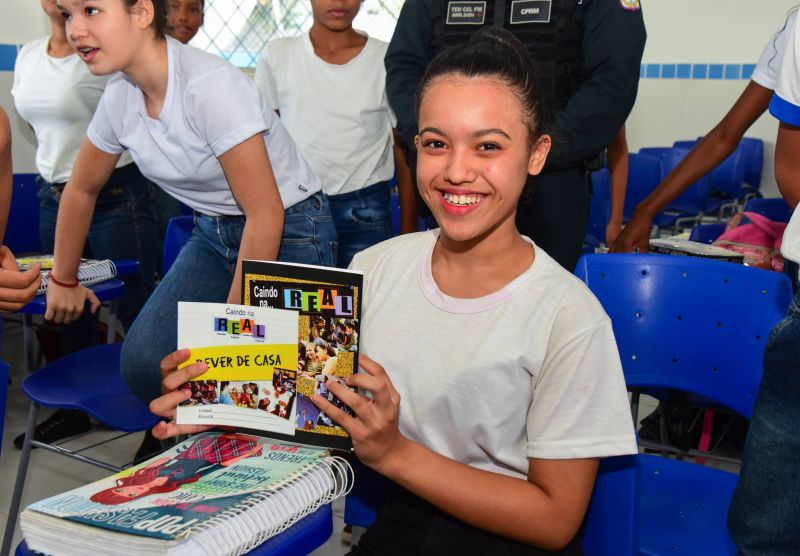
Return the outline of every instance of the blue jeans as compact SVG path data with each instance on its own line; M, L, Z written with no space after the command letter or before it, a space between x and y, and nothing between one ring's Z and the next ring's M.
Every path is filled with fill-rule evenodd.
M235 271L245 220L243 216L210 216L195 214L195 226L191 236L133 324L123 343L121 358L121 371L124 379L133 392L147 403L161 394L159 361L177 348L177 301L191 301L225 303ZM286 210L279 261L332 266L336 255L335 232L326 197L321 194L317 194Z
M746 556L795 556L800 548L800 293L796 293L785 318L774 327L765 346L763 379L756 397L753 415L745 443L742 466L728 516L730 533L740 552Z
M389 200L390 196L390 183L387 181L374 184L363 189L339 195L329 196L330 205L338 238L338 253L336 267L347 268L356 253L392 237Z
M158 235L156 217L153 205L153 197L156 186L145 178L133 163L115 170L98 195L83 255L95 259L139 260L140 274L124 277L125 293L119 304L118 317L127 330L155 288L156 267L158 256L156 249ZM40 239L43 252L53 253L56 221L61 192L59 187L38 176L40 207Z

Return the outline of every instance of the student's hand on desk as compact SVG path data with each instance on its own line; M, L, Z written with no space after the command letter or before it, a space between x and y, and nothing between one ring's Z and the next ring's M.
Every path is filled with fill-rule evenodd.
M90 304L90 311L93 315L100 306L100 302L94 292L90 289L81 285L74 287L63 287L50 280L46 290L46 310L44 318L57 323L69 324L78 319L83 312L87 299Z
M197 362L181 369L176 368L190 357L190 350L182 348L164 357L160 363L163 395L155 399L149 404L150 411L155 415L166 418L169 422L161 421L153 427L152 432L154 437L161 440L182 434L193 434L209 430L215 427L209 425L179 425L175 423L176 408L178 404L190 398L191 390L178 388L182 385L207 371L207 365L202 362Z
M315 395L312 401L332 419L348 431L352 439L355 453L364 464L379 471L382 466L387 465L395 450L408 440L399 431L399 415L400 397L383 367L363 354L359 354L359 366L364 372L347 377L346 384L351 387L371 391L373 398L371 399L352 391L334 379L326 384L327 389L356 413L354 418L321 396Z
M652 230L652 219L644 215L635 212L631 219L609 247L609 251L615 253L627 253L637 251L643 253L648 252L649 246L649 241Z
M13 312L22 308L35 296L41 282L40 266L36 264L24 272L20 272L13 254L6 246L1 246L0 251L0 312Z

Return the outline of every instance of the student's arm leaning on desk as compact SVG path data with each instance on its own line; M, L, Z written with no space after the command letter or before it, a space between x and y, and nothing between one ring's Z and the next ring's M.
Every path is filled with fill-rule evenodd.
M97 196L113 171L119 158L118 154L107 153L94 145L88 138L84 138L71 175L62 193L57 217L53 269L50 276L59 282L70 284L77 282L77 272L94 210ZM51 280L47 293L47 308L44 319L60 323L69 323L78 318L83 311L86 300L89 299L91 312L95 312L101 303L91 290L81 285L74 287L64 287Z
M18 310L34 297L41 281L39 265L35 265L27 271L20 273L13 253L3 245L0 249L0 312L12 312ZM10 205L13 179L11 149L11 135L9 122L5 112L0 106L0 238L4 237Z

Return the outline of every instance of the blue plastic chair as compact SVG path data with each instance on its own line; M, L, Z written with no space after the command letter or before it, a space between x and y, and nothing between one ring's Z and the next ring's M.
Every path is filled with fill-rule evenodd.
M37 196L38 188L36 181L37 174L14 174L13 179L12 195L5 235L2 242L17 256L27 253L40 252L41 248L39 233L39 200Z
M686 223L699 221L707 208L709 195L709 176L703 176L690 186L667 206L664 211L665 215L673 218L669 224L676 229ZM656 158L661 162L661 181L685 158L690 150L670 147L651 147L639 149L639 154ZM656 224L660 227L665 227L664 225Z
M711 224L702 224L694 226L690 234L689 240L707 244L711 244L725 231L726 225L725 223L715 223Z
M605 234L610 215L611 206L610 187L610 174L608 169L604 168L591 174L592 186L592 196L588 223L584 241L584 246L588 248L593 252L594 248L599 246L605 243Z
M627 184L625 201L623 211L623 217L626 222L631 218L637 206L658 186L662 179L662 166L660 158L648 155L629 153L629 174ZM656 229L674 227L681 214L662 212L653 219L653 224Z
M194 225L194 216L185 215L171 218L168 223L164 241L163 252L163 270L165 275L173 264L183 246L185 245L191 235Z
M735 208L741 196L745 173L745 150L741 144L724 160L709 173L709 190L710 196L707 202L705 210L705 214L717 214L721 217L724 213ZM692 150L700 140L686 140L684 141L675 141L672 148Z
M744 181L749 187L749 193L757 193L760 188L762 175L764 154L764 144L762 139L744 137L740 142L740 147L742 151L744 163Z
M326 542L332 533L332 514L331 505L327 504L300 520L284 532L267 540L247 553L250 556L305 556ZM37 556L37 554L30 550L24 540L16 549L15 556Z
M635 209L653 190L661 182L661 167L660 160L652 157L634 153L630 153L628 158L629 164L629 170L626 191L625 201L623 211L624 220L629 220L632 216Z
M784 222L788 223L792 215L793 211L783 198L755 198L748 201L745 206L744 211L757 213L777 222Z
M761 375L763 350L770 330L784 315L791 298L791 285L787 277L779 273L706 259L660 255L586 255L579 261L576 273L596 295L611 318L628 386L634 393L634 414L639 391L664 388L686 392L750 418ZM641 554L736 554L727 530L727 510L736 481L734 474L687 462L640 454L638 458L641 474L640 545Z
M401 214L399 194L395 188L392 188L390 195L390 208L391 224L392 236L398 236L400 232Z
M94 346L60 358L26 377L20 386L31 402L24 441L5 532L1 554L8 554L22 497L31 450L33 446L115 472L124 469L90 457L77 450L73 451L62 446L68 439L57 445L51 445L32 440L40 406L62 409L77 409L87 413L111 429L122 431L122 435L107 441L151 428L158 420L141 400L132 394L122 379L119 369L120 343Z

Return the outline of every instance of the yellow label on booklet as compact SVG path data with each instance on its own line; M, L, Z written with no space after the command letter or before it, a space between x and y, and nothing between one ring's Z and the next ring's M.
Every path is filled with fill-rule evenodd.
M191 348L190 358L185 362L179 365L179 369L199 361L205 362L208 366L208 371L191 380L215 380L232 381L241 380L272 381L275 368L290 369L295 369L297 365L298 349L296 344L259 344L255 345L232 345L196 348Z

